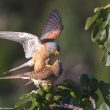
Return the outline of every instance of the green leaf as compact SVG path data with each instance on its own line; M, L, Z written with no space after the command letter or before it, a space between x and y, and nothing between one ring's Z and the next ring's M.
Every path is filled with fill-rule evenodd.
M44 96L45 95L45 91L41 88L37 89L37 91L40 96Z
M108 66L110 66L110 54L107 52L105 52L102 58L102 61L103 65Z
M82 94L79 88L75 88L74 91L74 93L77 98L77 99L81 99L82 98Z
M86 86L89 81L89 78L87 74L82 74L84 75L81 75L80 79L81 85Z
M102 8L104 7L99 7L94 9L94 13L99 12L104 9Z
M91 97L94 99L96 100L94 101L98 101L99 97L96 93L92 93Z
M54 98L55 101L58 101L63 97L59 95L55 95Z
M109 106L105 103L104 103L102 104L101 104L100 108L97 110L110 110Z
M99 25L98 24L94 24L93 27L93 29L91 35L92 41L95 42L95 40L94 40L99 30Z
M43 85L43 90L48 93L49 92L51 91L51 86L50 86L47 84L46 83L44 87Z
M95 8L94 13L95 13L93 17L89 17L86 22L85 29L86 30L90 28L92 25L93 27L93 29L91 35L92 41L96 43L99 47L100 48L104 50L104 54L102 59L102 63L106 66L110 66L110 53L109 55L110 51L110 4L106 5L108 6L103 7Z
M104 44L105 49L109 52L110 52L110 26L106 28L107 33L106 31L107 35L107 40Z
M64 86L69 88L72 89L75 87L75 83L71 80L64 80L63 84Z
M87 30L92 26L95 21L99 16L99 13L97 13L93 16L88 18L85 25L85 30Z
M94 42L95 42L99 45L103 45L107 39L106 30L104 29L105 30L101 29L100 29L98 33L96 35L94 39L93 38Z
M58 86L57 84L57 89L60 90L71 90L71 89L67 87L63 84L59 84Z
M106 103L107 104L110 106L110 83L105 83L102 81L100 81L100 83L99 88L101 92Z
M51 101L52 102L54 98L54 96L50 93L48 93L48 95L47 93L45 97L47 101Z
M20 97L20 98L16 104L15 103L15 108L18 108L24 104L29 101L31 101L32 97L32 94L28 93L28 94L23 95L25 96Z
M36 100L37 96L36 98L36 93L32 92L31 92L27 94L26 94L22 97L20 97L20 98L16 104L15 103L15 108L18 110L19 110L19 108L22 110L22 109L27 110L34 110L35 108L40 106L40 103ZM28 104L28 108L27 106ZM30 102L30 103L29 104L29 102Z
M91 78L88 83L89 88L91 92L95 92L98 88L98 86L99 84L97 79L93 78Z
M103 18L103 22L101 23L101 27L99 28L105 29L108 24L109 26L110 22L110 13L105 12L105 16ZM106 13L107 13L107 14L106 15Z
M105 6L104 9L109 8L110 8L110 4L109 4Z
M81 104L84 108L84 110L93 110L93 107L92 107L90 102L88 98L83 98Z
M72 97L76 97L75 93L73 92L75 91L71 91L70 94Z

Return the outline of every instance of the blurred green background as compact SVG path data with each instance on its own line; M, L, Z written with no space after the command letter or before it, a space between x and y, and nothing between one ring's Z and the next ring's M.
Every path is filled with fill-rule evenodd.
M58 82L62 81L66 78L74 79L77 81L79 78L80 74L85 73L90 73L97 78L103 80L107 82L110 82L109 73L110 75L110 69L106 67L103 66L101 62L101 57L102 53L94 43L92 43L90 36L90 31L85 31L84 28L87 17L92 15L93 13L94 8L102 6L104 6L110 2L109 0L21 0L0 0L0 31L18 31L31 33L36 35L40 37L43 27L47 17L51 10L56 8L57 9L61 12L63 19L64 28L63 32L56 42L60 43L61 51L61 57L64 67L64 74L59 78ZM11 68L15 65L18 65L25 60L23 49L21 45L17 43L1 39L0 40L0 74L5 71ZM29 91L29 86L27 87L23 85L22 80L18 81L19 82L14 81L6 80L8 81L1 80L0 83L0 107L5 106L13 106L13 105L20 95L21 96L24 92Z

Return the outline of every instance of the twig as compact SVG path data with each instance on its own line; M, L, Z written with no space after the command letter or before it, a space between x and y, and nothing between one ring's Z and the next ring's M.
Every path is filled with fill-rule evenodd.
M14 110L14 108L2 107L0 107L0 110Z
M62 107L62 109L75 110L85 110L83 108L79 107L69 104L60 105L52 104L54 105L50 105L50 109L53 110L53 109L57 110L55 109L60 108L61 109Z
M96 103L95 99L93 99L90 95L89 99L92 105L93 109L94 110L96 110Z

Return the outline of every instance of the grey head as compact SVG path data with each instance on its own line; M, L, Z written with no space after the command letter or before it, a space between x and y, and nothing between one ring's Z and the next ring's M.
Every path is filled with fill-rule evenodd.
M50 54L56 54L58 53L59 54L60 50L60 49L59 45L55 42L46 42L45 44L47 47ZM56 53L56 52L57 52L57 53Z

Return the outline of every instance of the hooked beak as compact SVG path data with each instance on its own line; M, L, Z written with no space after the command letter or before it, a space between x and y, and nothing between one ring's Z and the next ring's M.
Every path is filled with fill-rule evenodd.
M59 54L58 50L56 50L52 53L55 55L59 55Z

